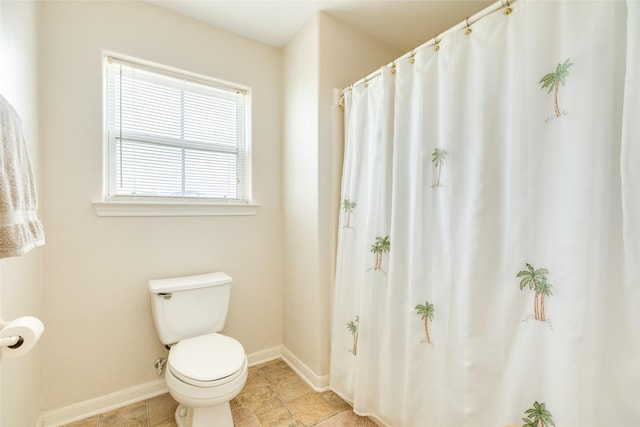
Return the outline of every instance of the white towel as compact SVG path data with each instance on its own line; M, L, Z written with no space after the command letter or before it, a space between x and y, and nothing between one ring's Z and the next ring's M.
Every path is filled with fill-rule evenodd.
M26 144L22 130L22 122L15 110L4 97L0 96L0 141L2 145L0 152L0 258L19 256L36 247L44 245L44 231L41 223L36 214L37 206L37 198L32 169Z

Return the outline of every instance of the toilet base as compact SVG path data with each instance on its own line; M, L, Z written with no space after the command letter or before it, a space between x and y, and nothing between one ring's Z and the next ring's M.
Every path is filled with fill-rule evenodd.
M177 426L178 427L187 427L189 421L191 423L191 419L187 420L188 409L185 405L179 404L176 410L175 415L175 419Z
M176 410L175 415L176 423L178 427L209 427L213 426L220 427L233 427L233 422L229 402L225 402L211 407L201 407L193 408L180 404Z

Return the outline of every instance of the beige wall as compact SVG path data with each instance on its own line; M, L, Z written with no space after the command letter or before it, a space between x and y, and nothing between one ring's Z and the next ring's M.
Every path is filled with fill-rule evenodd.
M39 151L37 57L37 4L29 2L4 1L0 2L0 92L16 109L23 122L23 131L29 147L32 163L37 179ZM40 416L41 389L42 385L41 368L41 345L37 345L31 352L20 358L0 361L0 426L35 426ZM38 248L22 256L0 260L0 318L9 321L22 316L42 316L42 289L41 260L43 248Z
M249 354L282 344L282 284L283 280L281 174L281 74L280 51L205 25L142 2L41 2L40 50L42 163L44 204L48 242L44 256L46 338L44 342L44 409L52 410L156 380L158 376L152 365L155 358L168 354L155 336L146 284L148 279L221 270L235 277L225 333L240 340ZM105 49L252 87L253 98L253 193L260 207L255 217L97 217L90 202L100 200L102 184L102 79L101 56Z
M317 151L318 107L317 100L319 72L317 49L319 34L318 28L319 22L317 16L302 28L283 50L284 116L283 164L284 260L285 265L284 278L283 310L284 345L316 374L321 373L321 360L325 341L326 329L324 308L326 304L322 290L318 261L319 255L319 245L317 232L318 214L318 174Z
M283 53L284 93L284 144L283 151L284 243L284 346L308 368L322 385L329 371L331 291L333 284L342 155L341 138L335 138L336 115L332 89L344 87L400 56L402 52L358 31L327 15L319 13L286 46Z
M13 99L28 125L26 129L40 178L41 211L47 235L47 246L23 257L0 262L0 315L7 317L29 314L41 316L47 328L39 349L20 362L22 367L2 374L2 426L25 414L36 421L41 397L47 412L157 380L152 360L167 353L155 336L146 286L147 279L217 270L226 271L235 278L228 321L224 332L241 340L248 354L283 345L318 378L328 373L331 292L334 264L342 146L334 137L333 88L343 87L402 54L322 13L314 17L283 50L272 48L179 16L149 4L137 2L73 2L12 3L0 2L0 92ZM255 217L97 217L90 202L100 200L102 184L102 50L108 50L250 86L253 91L253 197L261 205ZM19 395L13 390L19 380L22 385ZM12 67L4 66L6 57L12 58ZM44 355L40 374L39 354Z

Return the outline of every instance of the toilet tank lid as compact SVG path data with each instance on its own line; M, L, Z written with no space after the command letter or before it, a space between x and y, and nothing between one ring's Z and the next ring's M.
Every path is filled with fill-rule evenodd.
M166 292L173 292L200 288L205 287L229 284L233 281L232 277L222 272L216 272L214 273L209 273L189 276L149 280L148 283L149 290L154 294Z

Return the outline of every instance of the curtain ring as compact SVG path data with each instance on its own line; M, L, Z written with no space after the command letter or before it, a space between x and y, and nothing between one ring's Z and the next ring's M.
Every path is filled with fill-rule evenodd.
M434 38L434 49L437 53L440 50L439 41L437 38L438 36L437 34Z
M410 60L411 64L415 63L415 54L414 50L411 50L410 55Z
M394 74L396 73L396 65L394 60L392 63L391 69L391 73Z
M509 0L506 0L506 8L504 12L507 15L511 14L512 10L510 6L510 4Z
M470 35L472 32L471 25L470 27L469 21L469 17L467 17L466 20L466 28L465 33L466 35Z

